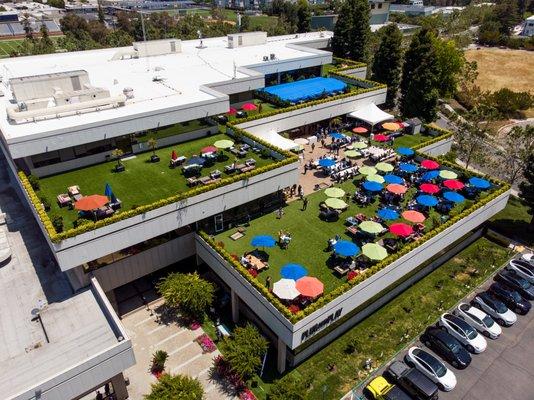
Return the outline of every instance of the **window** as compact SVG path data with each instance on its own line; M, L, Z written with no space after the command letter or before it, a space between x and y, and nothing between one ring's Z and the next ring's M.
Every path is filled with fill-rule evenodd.
M378 3L378 9L382 9L383 3Z

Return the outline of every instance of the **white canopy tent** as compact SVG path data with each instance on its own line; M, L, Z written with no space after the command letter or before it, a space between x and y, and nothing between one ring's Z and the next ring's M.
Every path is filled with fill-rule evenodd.
M299 147L299 144L292 140L285 138L277 133L275 130L271 130L263 133L254 133L254 135L263 140L264 140L273 145L284 150L289 150L294 149Z
M379 108L373 103L371 103L366 106L358 110L352 112L348 115L349 117L361 120L373 126L379 123L390 120L394 119L394 116L383 111Z

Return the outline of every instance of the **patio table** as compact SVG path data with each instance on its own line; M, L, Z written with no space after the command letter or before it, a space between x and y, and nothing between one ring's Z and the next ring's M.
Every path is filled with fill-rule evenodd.
M261 260L255 256L251 255L247 255L246 258L252 268L257 269L255 270L260 271L263 269L267 268L267 265Z

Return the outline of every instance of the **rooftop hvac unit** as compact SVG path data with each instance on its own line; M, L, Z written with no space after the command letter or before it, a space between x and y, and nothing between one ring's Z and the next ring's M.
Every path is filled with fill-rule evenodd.
M275 54L273 53L271 53L270 56L270 60L275 60L276 58Z
M263 56L263 61L269 61L269 57L267 56Z
M134 92L133 88L129 87L127 87L123 89L123 94L125 95L127 99L131 99L134 98Z

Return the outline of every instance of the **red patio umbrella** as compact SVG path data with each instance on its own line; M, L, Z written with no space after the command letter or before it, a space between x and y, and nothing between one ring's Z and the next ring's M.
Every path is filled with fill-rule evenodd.
M435 161L426 159L421 162L421 167L430 170L438 169L440 164Z
M368 131L368 129L364 127L360 126L360 127L353 128L352 131L352 132L357 133L367 133Z
M386 186L386 190L387 190L390 192L398 195L403 194L407 191L407 187L403 185L397 184L390 184Z
M171 154L171 159L174 161L176 161L178 157L176 152L174 149Z
M407 220L414 223L421 223L425 221L426 217L421 213L417 211L413 210L407 210L402 213L402 217Z
M449 189L454 190L460 190L464 188L465 186L461 181L454 179L450 179L452 180L445 180L443 183L443 185Z
M394 223L389 227L389 231L397 236L403 237L407 237L413 233L413 229L410 225L403 223Z
M430 194L434 194L439 192L440 190L439 186L429 183L424 183L420 185L420 190L425 193Z
M214 146L208 146L201 149L201 153L212 153L217 152L218 149Z
M324 286L321 281L314 277L310 277L306 276L301 278L296 281L296 289L304 296L313 298L317 297L322 294L324 290Z
M232 107L230 107L228 112L226 113L230 115L235 115L237 113L237 109Z
M78 210L85 211L91 211L101 207L105 205L110 201L107 196L99 195L92 195L83 197L79 200L74 203L74 208Z
M257 106L255 104L251 103L245 103L241 108L246 111L248 111L257 110Z
M376 141L381 142L385 142L389 140L389 136L381 134L376 134L373 139Z

